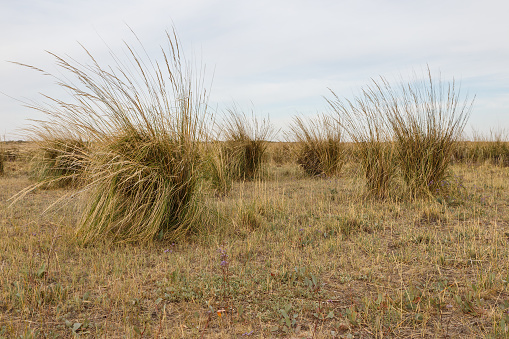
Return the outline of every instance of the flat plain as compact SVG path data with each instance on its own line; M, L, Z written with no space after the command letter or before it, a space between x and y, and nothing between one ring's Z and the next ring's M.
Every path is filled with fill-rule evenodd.
M5 175L0 178L0 337L44 338L79 337L136 338L265 338L280 337L303 338L489 338L508 338L509 331L509 168L488 163L457 163L452 166L452 176L441 184L450 187L447 195L432 198L379 200L367 197L363 192L364 182L355 162L347 162L337 176L307 177L293 161L270 161L259 179L235 183L228 196L217 196L204 184L200 194L207 209L206 224L179 241L144 244L112 244L107 241L81 246L74 232L82 202L72 189L37 189L13 204L11 198L33 182L29 179L28 144L8 145L21 155L5 162Z

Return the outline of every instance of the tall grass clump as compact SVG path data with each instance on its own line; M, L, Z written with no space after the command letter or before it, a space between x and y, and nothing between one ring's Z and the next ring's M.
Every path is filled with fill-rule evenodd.
M224 142L219 140L213 140L208 144L207 151L204 157L206 161L206 168L205 173L211 184L212 188L218 196L226 196L231 190L234 178L235 169L229 165L232 159L231 153Z
M4 153L5 153L0 141L0 176L3 176L5 173L5 161L6 161Z
M341 127L335 120L328 116L323 115L314 120L310 120L306 121L300 117L294 117L293 123L290 127L294 139L297 143L297 163L304 171L308 175L314 176L323 174L328 175L334 175L340 172L343 162L343 146L341 142Z
M346 99L342 100L331 90L333 99L325 99L337 114L337 122L344 130L353 145L351 152L361 165L361 169L366 181L368 195L381 199L389 197L397 173L396 154L387 116L383 114L381 103L376 94L376 88L369 87L362 90L362 94L351 100Z
M161 48L161 60L155 61L150 58L141 44L138 49L125 43L125 61L113 54L113 65L103 66L85 49L89 62L84 63L54 55L58 65L67 76L63 79L58 79L60 85L70 93L73 100L65 101L52 98L50 104L33 107L47 114L49 120L38 126L42 130L67 130L93 145L87 152L89 163L86 167L85 205L77 226L77 236L85 244L107 237L116 242L145 242L157 239L169 239L181 236L197 223L200 213L198 193L201 164L200 149L205 141L204 126L207 94L203 87L202 72L196 77L182 54L176 33L167 33L167 46Z
M239 112L238 108L228 109L222 128L224 143L224 164L234 180L246 180L254 179L260 172L267 157L267 149L269 141L276 134L268 118L260 121L254 114L249 118L245 113Z
M363 91L363 96L352 102L342 103L335 95L335 100L328 101L341 116L350 131L350 136L357 142L370 143L380 134L385 135L385 145L392 145L391 157L382 154L365 152L362 157L389 159L394 165L387 164L388 173L401 175L411 196L435 194L449 175L449 167L457 144L460 139L469 116L473 102L460 98L460 93L454 82L445 84L439 79L434 81L428 68L427 76L422 80L418 79L392 87L383 77ZM364 160L364 167L369 171L369 162L380 164L380 160ZM374 147L369 147L370 151L374 151Z
M31 160L30 172L32 178L39 182L43 186L47 188L52 187L78 187L86 184L85 174L87 165L89 164L88 157L90 153L90 145L83 140L70 138L59 138L46 134L40 134L36 141L38 148L35 155Z
M473 101L464 100L460 99L460 91L456 86L454 80L450 83L443 83L441 79L433 80L429 68L427 78L406 84L401 84L399 90L393 90L386 81L379 85L379 94L387 108L387 112L394 136L398 152L398 160L402 176L413 196L435 192L439 190L448 175L450 165L454 152L463 133L464 128L469 117Z

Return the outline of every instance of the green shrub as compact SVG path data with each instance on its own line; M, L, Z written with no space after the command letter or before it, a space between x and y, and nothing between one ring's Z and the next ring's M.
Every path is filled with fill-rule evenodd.
M293 137L298 144L297 155L297 162L306 174L313 176L324 174L327 175L334 175L339 173L343 163L343 146L341 142L341 126L330 117L323 115L318 117L314 122L313 120L305 121L299 117L295 117L293 123L290 128L293 133Z

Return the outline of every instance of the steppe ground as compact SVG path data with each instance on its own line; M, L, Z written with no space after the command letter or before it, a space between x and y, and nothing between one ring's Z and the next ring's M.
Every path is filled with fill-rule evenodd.
M262 180L236 183L228 197L218 197L204 188L203 195L210 221L186 239L175 243L156 243L149 245L112 245L106 242L87 247L80 246L74 235L80 204L78 196L69 196L70 191L59 189L34 191L12 206L9 198L30 184L26 156L6 163L6 174L0 178L0 337L53 338L80 336L116 338L266 338L279 337L302 338L413 338L505 338L509 337L509 168L488 164L454 164L452 178L442 184L451 186L450 195L433 199L377 201L364 196L364 183L353 163L347 163L339 176L330 178L306 178L292 162L280 164L270 163ZM22 156L26 144L5 146L16 148Z

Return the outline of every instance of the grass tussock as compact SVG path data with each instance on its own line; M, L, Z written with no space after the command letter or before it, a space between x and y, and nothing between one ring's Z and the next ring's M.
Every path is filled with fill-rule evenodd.
M428 72L428 79L400 86L400 91L396 92L384 81L384 88L380 87L379 96L384 100L383 105L389 107L388 115L397 147L399 167L403 178L413 196L432 193L440 189L441 183L450 175L449 170L454 151L461 136L469 116L473 102L464 101L460 100L460 94L454 82L447 84L433 80L430 72Z
M481 164L479 163L489 162L495 165L505 167L509 167L509 135L503 130L491 130L489 136L484 136L477 133L474 134L473 141L460 141L454 153L454 160L457 162Z
M101 66L86 49L90 64L77 63L72 59L55 56L58 65L73 81L61 80L60 85L73 95L74 102L66 102L52 98L53 105L33 107L47 114L49 121L33 127L37 131L67 130L94 145L94 149L87 150L86 158L90 162L86 167L86 175L89 179L85 187L85 207L78 223L77 236L84 244L107 237L116 242L146 242L156 239L171 239L181 236L194 225L199 215L198 198L198 182L201 164L200 149L205 137L203 126L206 113L206 97L201 76L195 77L183 56L175 33L167 35L167 47L162 49L162 60L156 62L143 53L143 45L140 52L133 46L126 44L126 61L114 56L114 66ZM56 154L52 159L56 161L67 160L67 156L77 147L65 150L65 155Z
M5 173L5 167L4 162L5 164L5 159L3 147L0 147L0 176L3 176Z
M87 166L89 165L88 157L91 151L88 143L82 140L66 138L54 138L48 135L44 135L37 143L38 149L31 161L31 177L40 183L44 188L56 187L60 188L65 187L78 187L84 185L86 181L85 175Z
M454 152L468 119L473 102L462 100L454 82L447 84L432 79L430 70L424 80L418 79L393 87L383 78L364 89L361 96L352 101L341 101L333 91L334 99L327 101L339 115L339 120L356 143L368 184L369 190L379 197L385 197L391 192L390 184L395 176L401 176L411 197L435 194L450 174L449 169Z
M275 132L268 118L260 121L253 113L251 119L244 113L235 108L228 110L223 126L224 150L225 155L224 160L224 166L228 167L232 177L237 180L246 180L253 179L260 173L263 164L267 159L267 150L270 139L274 136Z
M361 95L352 100L342 100L332 91L333 99L327 99L327 101L332 108L338 115L337 120L353 143L353 148L352 153L360 164L366 180L366 185L368 194L381 199L389 196L397 172L396 159L396 151L389 128L387 117L383 113L380 100L376 97L377 93L375 88L369 87L363 90Z
M290 128L292 132L293 138L297 143L297 162L307 175L315 176L324 174L328 176L338 174L343 164L343 145L341 141L341 126L329 116L323 115L314 120L306 121L299 117L295 117L293 123Z

